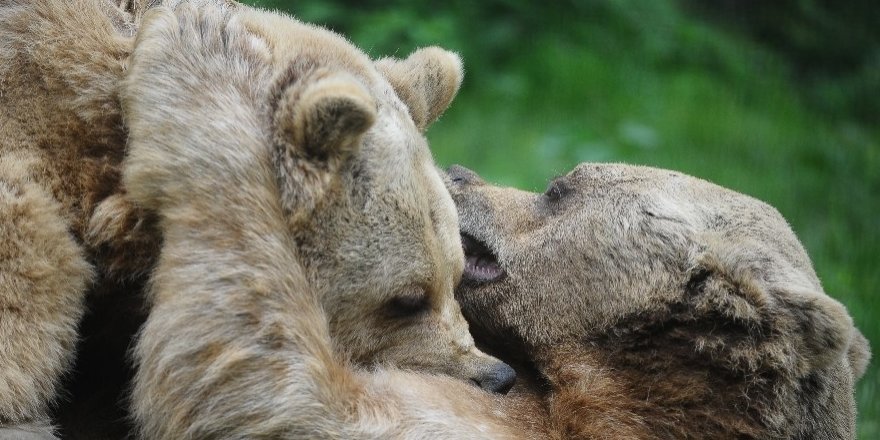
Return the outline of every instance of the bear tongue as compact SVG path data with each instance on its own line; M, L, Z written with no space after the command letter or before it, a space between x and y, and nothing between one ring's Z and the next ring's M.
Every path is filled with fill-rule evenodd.
M473 256L467 256L463 276L463 278L469 281L481 283L486 283L496 281L503 277L504 272L495 259L490 256L483 255Z
M466 258L466 262L463 275L463 280L482 284L499 280L505 275L505 271L499 265L497 259L490 249L484 244L466 233L461 233L462 248Z

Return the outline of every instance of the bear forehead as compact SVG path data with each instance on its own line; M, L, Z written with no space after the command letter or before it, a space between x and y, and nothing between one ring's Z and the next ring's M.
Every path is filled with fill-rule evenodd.
M301 69L324 68L343 70L361 80L377 101L378 109L389 108L398 113L407 114L407 109L384 76L378 71L374 62L363 52L342 36L320 26L301 22L289 17L261 14L251 11L242 15L242 19L250 32L263 41L270 49L273 64L280 68L295 66Z

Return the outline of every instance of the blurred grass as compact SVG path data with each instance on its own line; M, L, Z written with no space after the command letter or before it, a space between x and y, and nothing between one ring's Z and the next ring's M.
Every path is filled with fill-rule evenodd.
M880 283L880 119L876 111L880 97L880 44L864 47L867 61L835 76L819 70L804 81L804 62L697 13L674 0L639 1L633 0L567 1L554 8L515 0L493 0L477 5L461 0L449 0L441 6L431 2L325 1L310 3L266 0L255 4L288 10L303 20L325 25L343 33L373 56L405 56L416 46L439 45L462 53L468 73L463 89L449 111L427 134L439 164L462 163L492 181L540 191L549 179L583 161L626 162L681 170L767 201L782 212L807 247L827 293L843 302L877 354L880 350L880 301L874 291ZM880 439L880 362L874 362L858 386L859 439Z

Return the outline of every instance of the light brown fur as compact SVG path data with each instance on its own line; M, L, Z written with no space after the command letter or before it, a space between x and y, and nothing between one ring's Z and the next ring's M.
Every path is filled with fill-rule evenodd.
M353 366L332 346L333 319L318 306L332 284L343 291L362 279L385 283L380 289L403 292L431 249L411 251L392 234L380 234L388 243L371 242L380 224L370 223L355 236L331 239L340 222L358 226L347 206L365 194L337 189L363 169L329 169L321 194L303 198L287 180L315 170L291 166L288 140L311 135L287 128L287 111L311 100L312 89L336 98L356 122L372 120L365 96L376 98L382 115L382 94L306 82L301 93L275 93L274 78L273 37L252 14L206 17L213 12L182 9L151 14L139 42L124 95L132 142L125 177L133 198L158 212L165 241L152 282L153 309L136 350L140 366L133 399L143 437L162 438L792 438L853 436L852 385L865 359L850 354L863 344L842 306L822 294L808 259L783 220L768 206L701 181L662 170L583 165L557 184L558 198L488 187L471 174L451 175L450 187L462 213L463 230L493 247L509 275L503 281L458 291L484 344L532 367L537 379L531 391L498 398L449 379L377 366L368 370ZM373 123L342 124L352 130L326 154L351 154L352 163L375 163L375 171L389 165L398 171L374 174L383 184L371 189L380 200L397 198L419 175L391 159L421 155L377 117ZM205 119L225 108L239 124L210 126L208 130L154 130L166 112L152 112L156 104L187 108L187 117ZM191 66L208 81L229 87L212 95L186 95L188 75L170 78L154 66ZM461 255L451 249L445 257L453 280L462 270ZM336 310L363 311L362 303L341 302ZM455 224L440 223L438 234L449 240ZM386 259L392 260L381 275L366 276ZM366 90L386 86L381 81L362 83ZM319 250L317 243L333 243L334 251ZM354 204L362 211L378 199ZM393 203L381 207L385 215L395 212Z
M357 263L348 252L328 258L302 235L304 218L316 219L308 236L323 237L341 220L323 212L339 213L351 199L329 190L305 204L284 194L287 177L311 170L277 166L278 130L284 128L276 114L262 114L260 100L236 107L252 127L239 132L158 134L146 128L155 125L148 104L184 95L176 82L134 68L127 98L132 122L132 154L126 181L147 191L134 196L160 213L166 242L153 282L154 308L137 351L142 366L135 397L143 433L150 438L207 437L344 438L842 438L854 436L853 384L867 362L867 347L842 306L823 293L805 252L779 214L765 204L681 174L637 167L583 165L555 184L547 196L491 187L459 168L450 175L450 187L462 216L462 229L493 248L508 276L499 282L468 287L468 279L458 293L484 345L530 367L535 377L531 389L500 399L447 379L380 368L364 370L351 366L332 349L333 320L317 306L333 280L365 279L359 267L392 252L406 253L407 246L394 241L382 252L361 254ZM210 60L199 49L234 58L245 66L260 65L261 51L253 52L240 38L232 48L203 47L165 11L153 22L155 43L140 46L165 64L168 51ZM213 201L218 197L235 201L231 207L264 214L243 223ZM419 254L406 254L383 279L392 286L407 278L406 263ZM218 31L236 34L258 22L246 17L223 24ZM219 69L229 85L255 75ZM390 158L364 145L339 152ZM314 275L314 262L334 268L332 279ZM418 154L393 141L381 143L398 155ZM350 176L345 166L325 182L325 188ZM236 90L234 99L254 99L252 88ZM368 229L351 240L369 249ZM173 168L199 166L196 177ZM185 24L199 14L177 10ZM258 27L251 33L271 42L272 36ZM233 153L246 167L221 161ZM369 139L383 125L376 123L360 139ZM268 182L280 171L276 191ZM213 104L192 109L212 113ZM167 335L179 335L183 340L168 343ZM235 191L223 181L240 182ZM150 101L149 92L167 97Z
M489 244L508 273L504 281L458 291L484 344L534 368L533 389L501 399L445 378L378 367L366 371L347 362L333 346L334 319L321 311L321 299L337 289L363 291L357 280L383 281L382 291L406 292L416 274L407 271L433 252L393 240L395 234L380 234L388 243L370 241L380 224L359 225L351 210L363 210L380 200L343 190L351 177L389 165L401 173L376 173L378 199L393 198L417 176L394 160L421 155L371 114L365 96L396 108L371 88L384 86L368 80L353 89L305 82L300 93L274 93L288 77L270 72L280 64L271 48L285 25L247 14L232 16L185 8L154 13L144 31L124 93L132 141L125 180L137 202L158 211L165 242L152 284L153 309L136 352L141 365L134 396L142 436L150 438L374 438L835 438L853 436L852 384L866 363L865 345L842 306L824 295L802 248L779 215L766 204L667 170L583 165L556 185L551 197L489 187L471 174L452 175L450 185L461 212L464 231ZM311 146L310 135L286 125L311 89L337 97L356 123L344 123L346 135L321 154L351 155L377 168L316 169L306 150L288 154L291 138ZM210 130L153 130L165 112L151 112L156 104L188 108L187 117L206 119L224 109L241 124L209 126ZM153 66L190 66L212 83L229 86L212 95L187 95L187 75L169 78ZM447 251L448 275L455 279L462 268L455 251ZM363 305L341 300L333 309L360 311ZM439 223L439 236L449 239L451 224ZM340 230L358 231L357 235L330 238ZM393 202L380 208L386 215L395 212ZM369 322L355 334L373 331ZM320 190L303 195L297 188Z
M115 315L128 312L135 326L141 318L140 292L163 241L171 239L158 229L155 199L212 195L216 221L233 233L216 237L209 244L232 253L260 224L242 225L265 215L243 199L273 194L282 205L286 227L297 234L285 245L299 248L307 275L331 319L332 351L365 367L380 365L453 375L489 388L503 386L496 374L507 366L476 350L451 291L461 258L455 239L455 213L420 133L448 105L462 78L458 57L436 48L419 51L411 59L381 62L395 85L407 87L403 102L371 60L333 33L275 14L259 13L222 0L192 2L211 10L199 31L214 32L234 10L242 10L237 22L248 29L237 41L238 65L217 64L216 53L204 53L206 60L167 50L158 36L140 37L140 22L155 2L56 1L0 3L0 231L4 258L0 274L0 339L11 342L0 351L0 426L48 425L50 406L74 354L85 297L96 298L84 328L96 328L84 343L72 389L103 381L101 360L116 358L120 369L111 372L115 387L125 387L123 355L132 326ZM171 145L198 132L204 135L202 142L234 140L236 149L213 157L195 148L160 167L138 168L145 161L133 156L125 183L120 178L129 122L133 131L144 128ZM194 175L220 165L245 174L225 183L237 195L225 199L216 181L195 179L170 190L173 194L153 194L168 175ZM119 94L121 78L126 75L136 35L141 40L139 72L151 71L162 80L139 85L138 74L129 75L124 89L145 104L123 118ZM62 419L78 424L97 424L125 418L117 410L101 414L99 423L80 419L99 416L76 399L74 405L62 405ZM234 319L262 321L262 316L249 314L260 307L241 298L230 299L241 308ZM211 366L234 343L199 352L195 359ZM151 408L152 401L143 397L164 389L144 389L143 381L136 386L135 408ZM125 405L122 395L97 393L112 406ZM256 163L253 154L269 153L270 164ZM404 260L412 270L391 276ZM275 132L253 125L271 120ZM204 318L181 311L179 315L201 322ZM182 340L201 336L197 327ZM193 423L184 411L175 416ZM168 414L152 413L164 423ZM391 139L395 150L382 146ZM240 329L234 321L221 324Z
M855 437L854 383L864 371L870 355L864 337L855 329L844 307L824 293L804 249L779 213L769 205L700 180L670 171L621 165L581 164L570 173L553 181L544 195L487 185L474 173L458 166L449 170L449 186L459 210L462 232L487 245L507 274L491 283L475 283L466 278L456 292L479 344L531 368L522 373L536 375L549 386L530 395L547 400L554 425L570 438L787 438L834 439Z
M114 28L109 16L118 16L119 11L109 3L84 8L77 2L10 2L0 6L0 187L4 188L0 203L0 253L4 254L0 268L0 338L5 346L0 352L0 427L26 423L46 426L50 403L56 398L59 379L73 361L77 326L84 311L84 296L96 274L86 259L99 258L81 246L92 209L115 189L119 178L118 163L122 158L123 133L114 96L115 84L124 69L126 30ZM75 34L79 50L71 50L70 41ZM90 68L81 68L86 57Z
M134 411L144 438L291 438L502 437L514 433L501 416L505 403L473 386L445 377L388 369L387 354L395 365L416 365L424 370L456 373L455 366L441 359L448 349L463 359L476 353L450 293L463 264L454 209L407 108L369 60L338 37L276 15L252 11L231 14L211 8L196 9L184 4L172 12L164 7L146 15L122 94L131 139L124 180L134 201L157 212L164 242L151 283L151 312L134 352L139 365L133 396ZM360 321L356 329L324 313L320 304L331 310L349 310L341 321ZM365 340L385 336L390 344L364 353ZM210 93L193 93L193 81L217 85ZM356 368L344 359L374 360L370 369ZM170 109L184 109L178 121L167 120ZM316 42L291 47L289 41Z
M209 5L200 10L187 6L148 13L122 93L132 143L124 180L130 194L111 193L106 210L127 213L141 205L156 212L156 227L164 238L150 289L151 313L135 352L140 366L132 403L144 438L475 438L816 437L853 436L852 383L868 362L865 344L840 305L824 296L803 250L778 215L764 205L707 184L657 170L581 166L570 182L583 202L537 213L538 195L494 189L475 181L453 184L466 231L487 242L499 255L509 282L458 291L484 342L535 368L537 379L530 391L502 399L450 378L396 370L393 364L466 376L474 370L448 354L474 352L467 338L439 338L431 330L461 335L462 322L447 292L462 270L453 213L418 131L446 93L418 104L398 101L402 80L380 62L388 83L362 55L334 36L275 15L250 11L232 14ZM47 371L35 373L25 417L2 422L44 421L44 409L72 348L73 329L91 272L75 239L87 233L68 226L92 223L95 237L114 237L140 223L135 216L74 221L78 196L58 201L46 173L34 175L49 163L24 143L10 143L11 165L3 167L4 209L40 229L30 230L20 221L2 232L24 242L3 252L43 251L21 270L4 268L3 275L29 272L41 260L53 267L28 294L48 293L50 302L40 310L59 310L60 334L32 313L28 338L47 334L45 347L62 347ZM424 298L429 302L417 325L393 325L400 312ZM9 312L31 306L6 289L1 297ZM313 43L296 46L288 36L315 31ZM413 75L412 88L425 90L424 75ZM24 54L16 48L1 42L0 54ZM23 126L9 114L3 127ZM436 360L413 349L444 353Z

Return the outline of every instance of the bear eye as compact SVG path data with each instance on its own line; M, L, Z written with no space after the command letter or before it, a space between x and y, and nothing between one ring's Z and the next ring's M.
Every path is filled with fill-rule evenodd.
M559 200L571 191L570 190L563 181L559 178L552 181L545 192L544 195L549 201L554 202Z
M428 310L430 306L430 302L427 293L422 289L416 289L414 292L396 296L386 302L385 307L387 314L393 318L399 318L412 317Z

